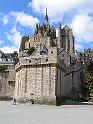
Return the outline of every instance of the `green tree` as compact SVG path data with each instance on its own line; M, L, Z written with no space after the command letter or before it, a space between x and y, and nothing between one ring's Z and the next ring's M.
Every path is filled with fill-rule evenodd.
M89 65L88 67L87 65L87 70L93 77L93 62L92 61Z
M5 65L0 65L0 72L5 72L5 71L7 68L7 66Z
M27 54L30 55L35 51L35 47L29 47L31 48L27 49Z
M86 72L82 71L80 77L81 75L81 89L80 87L81 90L80 91L83 97L86 98L88 96L89 90L89 84L86 74Z
M87 66L86 70L81 72L80 77L81 75L81 90L80 91L83 97L85 98L89 97L90 99L90 93L93 92L93 63L92 63L88 66Z

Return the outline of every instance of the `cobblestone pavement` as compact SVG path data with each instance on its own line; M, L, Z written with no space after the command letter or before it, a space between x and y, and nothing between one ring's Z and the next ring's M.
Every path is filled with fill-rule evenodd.
M45 105L38 105L22 104L12 105L12 102L10 102L0 101L0 124L93 124L93 105L69 105L55 106L49 105L51 106Z

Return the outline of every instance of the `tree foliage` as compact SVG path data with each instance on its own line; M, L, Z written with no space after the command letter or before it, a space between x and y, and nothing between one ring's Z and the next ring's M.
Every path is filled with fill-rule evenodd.
M87 66L86 70L81 72L81 93L84 98L86 98L90 96L90 94L93 90L93 63L92 63L88 66Z
M86 72L82 71L81 74L81 91L80 91L83 97L86 98L88 96L89 90L89 79L87 79L87 76L89 77L89 75L87 75L86 77Z
M87 68L87 70L90 74L91 75L93 76L93 62L91 62Z
M35 51L35 47L29 47L31 48L27 49L27 54L30 55Z
M0 65L0 72L5 72L5 71L7 68L7 66L5 65Z

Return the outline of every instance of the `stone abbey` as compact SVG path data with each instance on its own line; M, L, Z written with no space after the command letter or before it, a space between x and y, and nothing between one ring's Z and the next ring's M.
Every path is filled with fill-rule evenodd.
M33 35L29 36L25 36L22 38L20 47L19 52L19 61L16 65L15 67L16 73L16 77L15 90L14 94L15 98L19 101L28 101L32 99L34 99L35 103L43 103L56 104L57 100L59 100L64 97L65 97L65 83L64 74L66 66L69 65L70 61L69 55L64 55L64 52L70 53L74 53L74 37L72 31L68 26L64 26L64 27L62 30L60 25L58 32L58 37L56 37L56 29L52 26L49 23L48 19L47 10L46 9L46 13L43 25L37 24L36 27L35 32ZM30 55L27 54L27 49L32 48L30 47L34 47L35 48L34 52Z

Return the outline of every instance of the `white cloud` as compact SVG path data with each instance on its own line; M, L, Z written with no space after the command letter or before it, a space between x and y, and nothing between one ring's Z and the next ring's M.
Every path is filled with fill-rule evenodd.
M18 48L17 48L13 46L5 46L1 48L0 49L1 51L5 53L13 53L14 51L18 51Z
M71 10L75 8L75 9L80 8L85 2L86 4L86 0L81 0L83 1L79 0L66 0L64 3L64 0L32 0L32 2L30 2L28 6L31 6L33 11L38 13L42 13L45 14L45 9L47 5L48 11L49 12L48 15L53 18L56 17L63 17L63 13L64 15L68 10L68 13L70 9Z
M22 37L21 30L21 28L19 32L18 30L18 26L17 28L18 24L20 24L19 27L22 26L29 27L29 29L32 28L33 29L37 22L38 24L39 20L37 18L27 14L23 12L15 12L13 11L11 12L6 15L2 14L2 21L4 25L8 24L9 22L9 26L10 30L9 28L7 32L4 33L7 35L7 39L12 43L14 47L19 48L21 39ZM12 30L11 28L12 26Z
M11 38L9 39L15 42L14 45L18 46L19 48L20 44L20 43L22 36L21 32L17 31L16 26L17 25L14 25L11 31L11 34L9 35L7 35Z
M12 42L8 44L12 44L12 46L6 46L0 49L5 52L10 52L18 49L20 45L21 37L22 39L22 34L20 26L28 27L30 30L34 30L33 29L35 26L39 21L37 18L27 14L23 12L15 12L13 11L11 12L6 15L4 13L0 13L0 14L2 17L2 18L0 17L1 22L3 22L3 25L7 25L8 27L7 33L6 31L5 33L6 35L8 40L10 40L7 42ZM4 42L5 41L0 41L0 44Z
M17 32L9 33L5 32L7 36L8 40L10 40L13 44L15 46L19 48L20 42L22 37L21 33L16 31Z
M9 19L8 15L4 15L2 19L2 21L4 25L8 24L9 20Z
M80 15L76 15L72 21L71 25L74 33L78 40L78 42L84 42L82 41L87 42L93 42L93 17L91 17L85 14L78 14Z
M37 22L38 24L39 20L37 18L27 14L23 12L11 12L10 15L14 17L17 24L18 22L20 25L32 28L36 25Z
M12 28L11 33L16 33L17 31L15 23Z
M15 47L19 48L20 44L20 43L22 36L21 32L17 31L16 26L15 24L10 31L11 32L5 32L6 36L7 34L7 39L12 42L12 43Z

